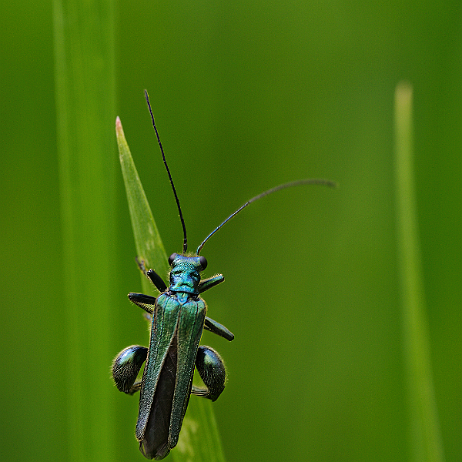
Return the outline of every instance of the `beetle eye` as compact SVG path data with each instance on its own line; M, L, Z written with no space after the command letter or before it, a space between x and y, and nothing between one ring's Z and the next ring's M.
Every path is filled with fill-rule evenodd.
M171 254L168 260L169 265L172 266L173 262L177 256L177 253L172 253L174 254Z
M205 270L207 266L207 261L205 257L201 256L200 255L199 260L203 271L204 270Z

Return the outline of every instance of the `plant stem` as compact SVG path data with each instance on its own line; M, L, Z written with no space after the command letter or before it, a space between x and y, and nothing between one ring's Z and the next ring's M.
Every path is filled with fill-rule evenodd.
M68 337L67 386L69 448L68 461L92 461L113 460L114 436L111 400L113 391L109 381L108 372L113 353L110 349L110 326L112 302L116 281L114 277L115 209L115 170L113 128L115 108L114 35L114 6L112 0L53 0L58 147L60 166L60 191L63 234L65 284L64 293Z
M406 83L400 83L397 87L395 95L396 181L398 250L403 309L404 350L410 405L412 457L417 462L442 462L444 458L435 400L434 396L427 323L425 312L424 288L422 280L420 251L413 170L412 125L412 87Z

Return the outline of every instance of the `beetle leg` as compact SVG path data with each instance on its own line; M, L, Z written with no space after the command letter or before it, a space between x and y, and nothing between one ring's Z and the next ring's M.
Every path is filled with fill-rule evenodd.
M219 274L214 276L200 281L198 288L200 293L201 293L207 290L224 281L224 279L223 275Z
M150 269L146 274L147 276L159 291L159 292L163 293L167 290L167 286L161 277L152 269Z
M230 341L234 339L234 334L227 329L226 327L219 323L208 317L206 317L205 320L204 327L205 329L214 333Z
M135 259L139 268L143 273L145 275L146 275L146 271L145 262L142 258L137 256Z
M114 359L111 370L113 379L119 391L132 395L134 393L140 390L141 386L141 381L136 381L137 376L144 361L146 360L148 349L145 347L137 345L132 345L121 351Z
M146 277L148 277L155 286L161 293L165 291L167 288L167 286L163 280L155 271L151 269L147 271L146 269L145 262L144 260L138 257L136 257L136 261L140 269Z
M197 353L196 362L196 367L202 380L207 388L203 388L192 386L191 394L204 397L215 401L225 388L226 374L224 363L219 354L213 348L206 346L200 346Z
M156 298L152 296L147 295L138 293L129 293L128 298L135 304L150 314L152 314L153 313L155 308Z

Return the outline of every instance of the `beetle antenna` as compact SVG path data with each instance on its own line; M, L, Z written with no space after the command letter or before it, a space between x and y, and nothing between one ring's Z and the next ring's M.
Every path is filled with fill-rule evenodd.
M183 240L183 253L187 253L187 237L186 228L181 208L179 200L168 165L166 159L163 149L161 141L157 130L153 114L151 107L147 90L145 90L145 96L151 117L152 123L158 142L161 151L164 164L167 171L170 182L174 195L179 213L180 218L183 230L184 239Z
M234 212L230 215L218 226L204 239L197 249L196 253L198 256L200 252L204 245L210 238L214 234L228 222L246 207L250 204L268 195L278 191L284 189L301 185L315 184L319 185L323 185L335 188L338 185L334 182L329 180L321 179L303 179L282 184L265 191L258 195L250 199Z

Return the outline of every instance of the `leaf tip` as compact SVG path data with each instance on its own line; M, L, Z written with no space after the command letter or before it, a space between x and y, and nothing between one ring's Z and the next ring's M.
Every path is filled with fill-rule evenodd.
M125 138L123 129L121 121L118 115L116 118L116 136L119 143L125 141Z

